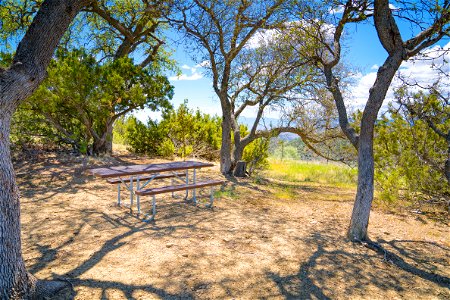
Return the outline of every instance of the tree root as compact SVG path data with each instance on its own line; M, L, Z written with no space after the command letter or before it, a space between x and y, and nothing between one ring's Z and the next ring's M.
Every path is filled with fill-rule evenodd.
M36 286L34 294L32 298L33 300L64 299L73 299L73 286L71 282L67 280L61 279L57 280L37 280Z
M378 243L368 240L355 240L355 242L357 242L364 246L365 247L370 249L384 256L383 261L389 263L393 262L389 259L389 254L387 250L386 250Z

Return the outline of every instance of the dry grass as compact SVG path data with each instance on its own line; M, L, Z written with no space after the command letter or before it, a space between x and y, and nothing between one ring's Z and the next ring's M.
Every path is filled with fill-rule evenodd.
M22 197L23 250L28 269L39 278L66 278L72 282L75 290L60 297L80 299L339 299L449 299L450 247L448 224L434 223L421 216L401 216L375 211L371 215L370 234L387 252L387 256L346 240L345 235L354 196L354 188L342 188L311 182L297 182L261 177L256 184L254 179L232 180L219 194L214 210L185 203L180 199L160 198L155 223L143 223L126 209L115 206L116 188L101 180L88 177L84 172L86 168L108 164L145 163L151 160L125 156L86 161L81 158L50 157L16 163L17 176ZM220 178L217 168L200 172L204 177Z

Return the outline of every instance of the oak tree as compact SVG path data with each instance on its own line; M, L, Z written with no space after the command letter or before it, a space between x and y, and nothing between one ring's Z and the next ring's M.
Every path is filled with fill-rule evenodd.
M26 271L21 249L20 206L20 198L10 154L10 128L12 115L20 103L30 96L33 92L45 78L47 67L57 46L70 24L77 14L90 1L74 0L46 0L42 5L16 49L12 65L5 69L0 69L0 206L0 298L5 299L16 298L21 299L42 298L48 296L65 285L64 283L39 281Z
M315 56L316 64L326 79L328 89L333 96L338 111L340 127L358 152L358 180L357 193L348 232L348 236L351 240L356 241L368 239L367 233L370 211L374 194L374 156L373 149L374 129L378 114L394 77L403 62L417 55L422 51L436 43L444 37L449 35L450 29L450 1L446 0L432 1L415 1L415 3L399 0L395 2L395 8L391 6L388 0L362 1L334 1L335 5L330 7L329 3L316 3L315 9L301 15L304 21L310 24L304 27L303 34L309 34L311 38L322 44L318 49ZM369 91L369 95L361 117L359 135L350 123L345 101L345 97L340 84L341 78L337 75L336 71L342 59L342 45L344 29L352 23L364 22L372 19L379 41L387 54L385 61L378 69L376 79ZM414 31L409 33L401 32L399 28L399 22L406 22ZM409 34L409 38L404 37Z
M194 60L203 64L212 80L212 86L220 101L222 112L222 140L220 156L221 173L232 174L237 162L242 158L245 147L258 138L274 136L282 132L303 133L302 139L307 136L304 131L289 120L283 123L262 130L261 125L264 114L269 108L283 110L291 102L299 99L298 95L303 93L299 90L317 77L313 68L308 64L309 56L297 56L295 50L280 38L285 32L276 32L277 28L284 28L289 19L293 1L280 0L268 1L214 1L192 0L175 4L172 8L172 14L167 17L187 38ZM255 111L256 116L246 135L240 134L239 117L248 109ZM308 43L302 42L297 45L301 47Z

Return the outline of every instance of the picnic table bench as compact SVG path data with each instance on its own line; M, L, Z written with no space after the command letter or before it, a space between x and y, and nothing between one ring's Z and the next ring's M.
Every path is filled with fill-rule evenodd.
M123 184L130 193L130 203L129 207L131 211L133 207L134 196L136 196L136 203L138 214L141 214L140 197L150 195L153 197L152 206L152 213L151 217L147 219L148 214L144 214L144 221L149 221L153 220L156 214L156 199L154 195L171 192L173 197L175 191L186 191L185 199L187 199L189 194L189 190L192 190L193 195L192 199L194 204L197 204L196 189L207 187L211 187L209 207L212 207L214 198L213 193L213 186L222 185L226 181L218 180L197 181L196 176L197 169L214 166L213 164L194 161L184 161L182 162L177 162L123 166L117 166L91 169L90 172L95 176L106 179L109 184L117 184L118 201L118 205L121 206L121 185ZM144 188L156 179L166 179L167 177L172 179L171 185L160 187L148 188ZM183 184L174 184L174 179L183 182ZM192 180L189 180L189 170L192 170Z

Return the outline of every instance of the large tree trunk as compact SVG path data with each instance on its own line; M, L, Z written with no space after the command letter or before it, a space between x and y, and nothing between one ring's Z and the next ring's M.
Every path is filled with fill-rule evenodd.
M95 139L96 135L94 135L93 149L93 153L94 155L107 154L112 154L112 147L113 131L113 127L112 125L108 125L106 131L102 134L100 138L96 138Z
M228 111L228 113L223 113L222 124L222 140L220 152L220 167L221 173L225 175L227 174L231 174L232 170L231 148L232 144L231 139L231 115Z
M369 93L369 98L365 107L361 121L361 131L357 145L358 155L358 184L356 197L351 219L350 226L348 230L348 236L350 240L355 241L368 240L367 231L371 207L374 196L374 164L373 143L374 129L377 116L392 80L402 61L402 52L399 51L388 57L383 65L379 70L377 74L377 78Z
M49 296L65 285L43 282L38 282L26 271L21 251L20 218L20 209L19 194L10 155L10 131L11 117L20 102L30 96L46 76L46 69L57 46L62 36L78 12L89 1L65 0L47 0L42 5L27 32L18 47L11 68L4 70L0 68L0 299L22 299L42 298Z
M358 157L358 181L357 192L352 214L350 226L348 232L348 237L353 241L358 241L367 240L367 231L370 213L374 192L374 167L373 144L373 129L372 132L366 132L361 134L359 138Z
M12 111L10 107L1 107L0 112L0 211L0 299L17 298L21 298L32 293L35 281L27 274L21 252L20 217L20 209L19 194L15 179L15 175L10 155L10 141L9 139Z

